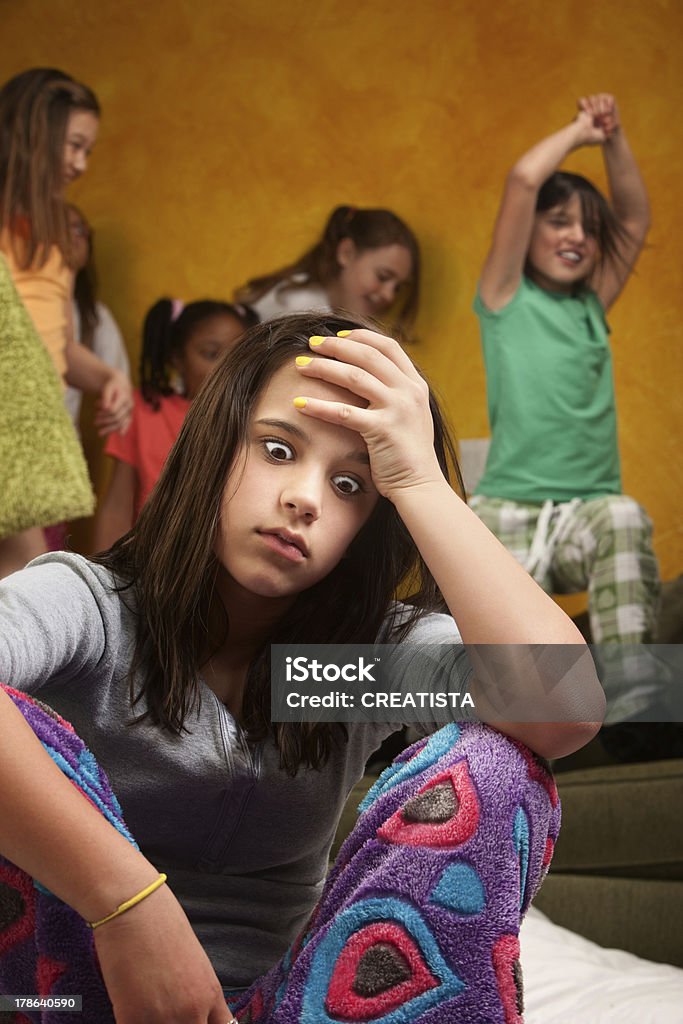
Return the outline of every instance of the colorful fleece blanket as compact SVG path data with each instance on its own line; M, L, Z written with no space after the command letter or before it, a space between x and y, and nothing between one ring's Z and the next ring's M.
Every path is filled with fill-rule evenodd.
M243 1024L523 1024L523 994L518 935L520 923L548 868L559 829L560 809L556 787L546 764L524 747L481 724L450 725L406 750L387 768L362 804L358 823L343 845L309 923L280 963L246 992L229 996L230 1007ZM0 992L84 995L83 1014L27 1012L7 1019L13 1024L112 1024L113 1018L94 955L92 933L77 915L7 862L0 863ZM14 691L8 690L52 757L83 792L132 843L114 797L99 766L68 724L48 709Z

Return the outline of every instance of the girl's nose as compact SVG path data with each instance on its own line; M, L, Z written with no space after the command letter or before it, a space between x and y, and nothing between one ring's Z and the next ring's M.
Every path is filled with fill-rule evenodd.
M579 220L571 223L569 232L571 240L580 243L584 242L586 238L586 234L583 225Z
M314 522L320 517L322 505L322 489L315 477L302 474L290 480L283 489L281 495L281 503L289 513L308 522Z

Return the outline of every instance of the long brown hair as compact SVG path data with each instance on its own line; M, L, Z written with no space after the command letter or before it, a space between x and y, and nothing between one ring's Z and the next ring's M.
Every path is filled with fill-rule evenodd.
M99 321L99 316L97 308L97 295L98 283L94 257L94 235L93 230L81 210L70 202L67 206L67 218L70 234L73 230L71 218L76 217L80 223L80 231L84 233L87 239L87 259L84 265L76 270L74 281L74 300L78 310L80 326L80 343L93 351L95 331Z
M56 245L68 256L70 247L65 204L62 198L65 136L69 115L76 110L88 111L99 117L99 104L92 91L60 70L52 68L32 68L10 79L0 91L0 227L9 231L16 260L24 269L35 263L40 267L47 261L51 246Z
M359 208L341 205L335 208L329 217L320 239L294 262L268 274L251 279L235 293L237 299L248 304L255 302L272 288L279 286L284 290L294 290L302 285L295 278L301 274L305 282L326 286L336 278L341 269L337 257L339 244L348 237L359 252L397 244L406 248L410 253L412 265L411 279L405 290L392 331L403 340L408 340L418 311L420 288L420 250L416 237L406 223L391 211L380 208Z
M145 697L146 714L163 727L180 735L189 712L199 701L199 675L210 623L215 622L217 560L213 551L224 491L235 459L247 439L252 411L276 370L299 354L309 353L308 338L313 335L329 335L366 324L336 316L305 314L283 317L251 328L211 375L193 403L160 478L133 529L95 560L107 566L120 578L122 589L133 585L139 618L136 649L131 672L131 699L133 704ZM439 590L393 504L381 497L371 516L349 548L347 555L325 579L298 595L292 607L277 624L249 669L242 719L252 741L272 735L279 748L282 765L293 774L301 764L319 768L326 761L335 742L347 733L344 726L332 724L270 724L270 647L274 643L374 643L380 633L393 641L403 639L414 622L426 612L444 608ZM447 478L453 470L463 492L455 453L436 401L431 399L436 454ZM212 629L211 638L217 649L229 635L230 624L225 614L218 631ZM399 613L394 602L400 587L409 593L410 614ZM133 675L139 668L144 679L135 693Z

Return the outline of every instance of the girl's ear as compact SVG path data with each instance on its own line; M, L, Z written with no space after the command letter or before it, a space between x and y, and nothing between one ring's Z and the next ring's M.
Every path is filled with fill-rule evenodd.
M345 237L339 242L336 253L337 262L342 269L349 266L357 256L357 250L355 245L350 237Z

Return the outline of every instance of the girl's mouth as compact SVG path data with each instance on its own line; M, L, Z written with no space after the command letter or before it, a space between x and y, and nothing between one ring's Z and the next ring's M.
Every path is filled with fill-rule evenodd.
M259 531L259 534L270 549L288 560L297 563L303 562L308 556L305 545L301 539L285 531Z
M558 253L559 257L564 261L576 266L581 262L582 258L581 254L573 250L563 250Z

